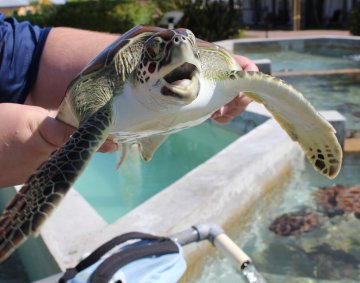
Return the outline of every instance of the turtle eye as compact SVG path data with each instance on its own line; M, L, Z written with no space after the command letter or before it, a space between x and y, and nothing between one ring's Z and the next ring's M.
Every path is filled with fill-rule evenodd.
M148 40L145 45L145 50L150 60L159 60L161 57L161 55L165 46L165 44L161 38L159 37L155 37Z

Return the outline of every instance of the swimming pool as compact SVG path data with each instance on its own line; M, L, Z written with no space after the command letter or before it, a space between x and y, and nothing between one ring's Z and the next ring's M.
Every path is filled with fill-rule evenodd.
M290 179L269 198L257 204L254 213L249 217L246 231L240 230L236 241L252 259L258 270L262 273L269 283L286 282L360 282L360 248L358 234L360 225L360 221L352 214L339 215L330 219L322 215L320 219L320 226L310 232L294 236L280 236L269 230L269 226L277 217L286 213L296 212L306 209L306 211L317 211L318 207L315 202L314 193L320 188L337 184L342 184L349 187L360 184L360 153L353 153L344 155L343 167L339 176L333 180L329 180L316 173L307 162L303 170L294 171ZM350 48L337 48L333 46L333 53L330 48L304 48L305 43L292 41L290 46L285 42L274 45L250 48L237 48L243 54L252 58L271 58L273 71L290 71L325 70L333 68L359 68L359 49ZM347 118L347 128L353 130L360 130L360 79L358 75L323 75L319 76L291 76L282 78L301 91L319 110L336 109ZM201 276L193 282L245 282L239 274L235 273L227 260L218 258L209 260ZM280 53L280 46L286 46Z
M312 231L296 236L283 237L275 234L268 229L273 220L282 214L301 210L303 208L316 210L313 193L320 187L331 185L335 183L339 183L351 186L360 183L360 153L358 154L346 154L344 160L344 167L339 176L333 181L327 179L314 172L308 162L304 170L295 172L287 183L268 199L258 203L254 212L251 216L246 231L241 231L236 241L252 259L256 267L269 283L288 282L324 282L320 280L332 280L327 282L360 282L360 273L358 269L360 261L360 248L358 235L360 224L360 220L351 215L345 216L340 216L330 219L323 218L322 226ZM235 282L245 282L240 274L235 273L227 259L218 258L214 259L208 259L208 263L202 273L201 278L194 281L199 283L214 282L222 283Z
M234 53L245 55L254 60L267 58L271 60L272 64L272 72L289 72L300 71L323 70L358 68L360 67L360 50L359 43L355 45L354 40L332 39L315 38L313 39L302 39L267 41L244 42L234 45Z
M212 156L238 138L240 134L221 127L210 121L203 123L203 124L172 135L159 149L155 154L152 160L148 164L142 161L135 147L131 150L124 163L119 170L115 169L117 161L120 157L119 153L115 154L98 154L91 160L89 165L74 186L108 223L110 223L116 220L175 181Z

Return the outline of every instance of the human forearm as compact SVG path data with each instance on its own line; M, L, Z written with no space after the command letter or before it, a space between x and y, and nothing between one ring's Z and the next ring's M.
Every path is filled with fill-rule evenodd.
M68 85L84 67L88 63L101 51L117 38L117 35L96 32L77 29L59 27L51 30L46 42L42 55L40 63L39 70L36 82L27 101L28 104L40 106L49 109L56 109L60 104L65 94Z

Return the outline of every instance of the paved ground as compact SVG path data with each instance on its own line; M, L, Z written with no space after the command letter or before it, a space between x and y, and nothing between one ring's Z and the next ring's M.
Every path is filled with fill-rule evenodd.
M264 31L258 31L248 30L250 31L246 31L246 37L251 38L264 38L268 37L269 38L290 37L297 36L304 36L325 35L347 36L351 35L350 34L349 31L337 30L314 30L292 31L283 31L279 30L269 31L268 32Z

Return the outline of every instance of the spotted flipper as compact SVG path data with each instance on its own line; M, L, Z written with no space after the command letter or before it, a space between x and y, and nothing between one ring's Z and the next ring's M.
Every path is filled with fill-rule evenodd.
M258 72L234 71L229 74L229 82L235 84L237 90L245 91L245 95L262 104L270 111L275 119L294 141L298 142L304 151L307 157L315 169L324 175L331 179L336 177L341 167L342 159L342 150L335 135L335 130L330 123L323 118L303 96L302 94L289 85L279 79Z
M40 227L67 192L85 167L88 161L102 143L107 138L107 130L111 122L111 117L110 108L106 105L86 120L78 130L74 133L66 144L51 156L49 160L43 163L35 174L31 176L27 182L7 206L0 219L0 261L5 260L28 236L37 234Z
M247 96L251 98L255 101L263 104L272 114L276 120L293 140L298 142L315 169L324 175L331 179L335 178L340 171L342 160L342 150L335 135L335 130L314 108L304 97L303 95L292 87L281 80L271 76L258 72L242 70L238 63L228 51L212 43L200 42L197 43L200 49L202 61L203 75L206 80L211 84L216 83L215 90L223 96L227 96L229 102L232 99L241 91Z

